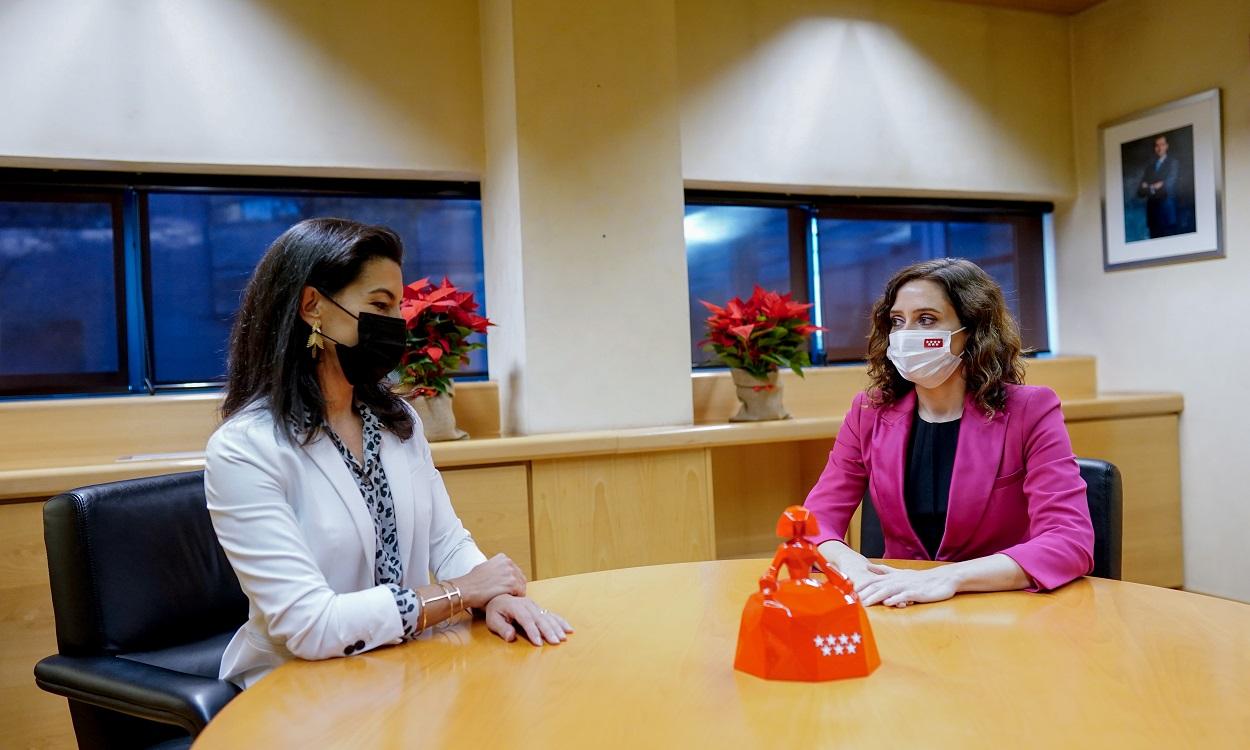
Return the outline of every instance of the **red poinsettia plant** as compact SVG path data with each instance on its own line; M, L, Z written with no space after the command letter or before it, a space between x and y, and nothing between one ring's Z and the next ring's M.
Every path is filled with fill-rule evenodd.
M736 296L723 307L699 300L712 313L706 320L708 338L702 342L704 350L715 353L721 362L733 368L740 368L762 381L779 368L789 368L802 377L802 367L811 365L807 344L808 336L822 328L811 324L807 312L813 305L794 302L790 293L784 294L764 290L757 284L750 298L745 302Z
M445 277L440 285L434 285L427 277L408 284L405 289L400 311L407 325L406 349L399 368L400 383L411 388L411 395L429 397L450 391L452 374L469 361L468 353L486 346L480 341L471 342L467 340L475 333L484 333L493 323L485 317L477 314L478 306L472 293L458 289Z

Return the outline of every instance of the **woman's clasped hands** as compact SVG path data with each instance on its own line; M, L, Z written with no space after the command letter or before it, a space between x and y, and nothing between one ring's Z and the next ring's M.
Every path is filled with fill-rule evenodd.
M540 607L526 596L526 578L520 568L506 555L501 553L478 565L467 574L452 581L460 590L467 606L484 610L487 628L507 642L516 640L519 628L533 645L540 646L545 642L555 644L565 641L573 628L563 617Z
M910 604L942 601L953 597L959 588L952 572L941 567L924 570L896 568L888 565L870 562L858 569L845 571L865 607L880 604L896 607L904 607Z

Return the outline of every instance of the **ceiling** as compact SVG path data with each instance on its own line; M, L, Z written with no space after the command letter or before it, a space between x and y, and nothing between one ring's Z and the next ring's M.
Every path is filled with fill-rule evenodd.
M962 3L1042 12L1060 15L1069 15L1078 13L1099 4L1103 0L953 0Z

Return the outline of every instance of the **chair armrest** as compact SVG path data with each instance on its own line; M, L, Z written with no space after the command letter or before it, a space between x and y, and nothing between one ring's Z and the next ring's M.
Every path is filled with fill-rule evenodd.
M240 691L233 683L179 672L115 656L74 657L55 655L41 660L34 669L37 685L45 691L106 709L153 721L180 726L195 737L214 715Z

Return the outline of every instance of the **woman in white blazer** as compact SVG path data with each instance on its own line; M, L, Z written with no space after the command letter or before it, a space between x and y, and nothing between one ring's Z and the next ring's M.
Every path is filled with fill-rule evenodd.
M401 241L391 230L338 219L313 219L294 225L270 246L246 288L231 339L224 422L208 441L205 478L208 507L217 535L249 601L249 617L224 652L220 676L246 688L286 660L338 658L422 637L435 625L473 607L482 610L488 627L507 641L515 640L519 628L534 645L562 642L572 630L567 621L525 599L525 579L519 568L502 553L487 560L456 516L414 411L379 382L396 367L403 352Z

